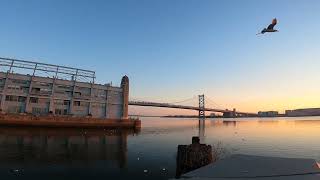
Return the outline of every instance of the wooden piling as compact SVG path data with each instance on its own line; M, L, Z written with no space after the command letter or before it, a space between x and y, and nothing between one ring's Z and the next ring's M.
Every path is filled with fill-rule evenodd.
M192 137L192 144L188 145L178 145L178 149L176 163L176 178L179 178L181 175L194 170L202 167L214 162L215 161L212 154L212 147L209 145L204 144L200 144L200 140L199 137Z

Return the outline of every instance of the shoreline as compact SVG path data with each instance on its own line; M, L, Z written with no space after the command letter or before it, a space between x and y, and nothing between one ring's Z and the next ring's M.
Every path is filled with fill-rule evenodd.
M138 119L110 119L86 117L54 116L51 115L47 116L38 116L23 114L0 114L0 125L9 126L18 126L41 127L55 127L78 128L128 128L141 129L141 121Z

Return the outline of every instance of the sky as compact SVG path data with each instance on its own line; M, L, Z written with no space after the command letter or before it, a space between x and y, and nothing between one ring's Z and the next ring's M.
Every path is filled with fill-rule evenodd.
M266 1L250 0L109 0L68 0L0 0L0 56L82 68L96 71L98 83L111 83L118 86L123 75L128 75L130 79L130 97L134 99L164 102L174 102L194 97L203 93L220 107L227 108L235 108L241 111L256 112L262 110L277 110L281 112L287 109L314 107L320 107L320 69L320 37L319 33L320 25L320 0L270 0ZM275 16L278 20L278 33L255 35L270 23ZM174 110L156 110L133 108L134 112L145 111L160 113L165 111L170 113Z

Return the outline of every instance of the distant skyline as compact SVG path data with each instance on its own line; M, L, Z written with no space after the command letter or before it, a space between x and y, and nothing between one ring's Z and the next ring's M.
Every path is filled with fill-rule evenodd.
M0 19L2 25L0 29L0 56L82 68L96 71L98 83L107 83L111 81L118 86L123 75L129 75L131 88L130 97L153 101L172 102L190 98L199 94L205 94L222 107L238 109L242 111L256 112L260 110L276 110L282 112L287 109L320 107L320 60L320 37L319 33L320 1L316 0L271 0L267 1L245 0L238 1L230 0L122 0L105 1L73 0L68 1L56 0L1 0L0 5ZM281 32L257 36L255 35L270 23L274 17L278 19L277 29ZM179 113L182 111L149 109L134 107L133 112Z

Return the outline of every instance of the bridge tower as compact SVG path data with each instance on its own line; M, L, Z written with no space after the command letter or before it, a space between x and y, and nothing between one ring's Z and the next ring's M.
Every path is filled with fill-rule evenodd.
M201 95L198 96L199 100L199 117L201 118L205 118L205 99L204 95L205 94Z

